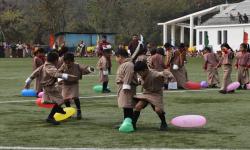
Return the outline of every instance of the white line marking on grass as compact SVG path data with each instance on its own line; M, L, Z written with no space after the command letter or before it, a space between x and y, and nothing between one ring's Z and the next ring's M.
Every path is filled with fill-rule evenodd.
M164 91L164 93L177 93L192 92L205 92L217 90L219 89L207 89L205 90L176 90ZM118 96L116 95L101 95L99 96L93 96L79 97L81 99L90 99L101 98L116 97ZM16 103L23 103L30 102L34 102L37 100L19 100L15 101L3 101L1 102L0 100L0 104ZM139 94L143 94L141 93L136 93Z
M30 102L34 102L36 100L20 100L18 101L4 101L0 102L0 104L14 103L23 103Z
M167 148L54 148L50 147L52 148L46 147L18 147L20 146L16 147L10 147L0 146L0 149L17 150L177 150L179 149ZM205 150L203 149L186 149L187 150ZM220 150L218 149L209 149L212 150ZM185 150L185 149L181 149L181 150Z

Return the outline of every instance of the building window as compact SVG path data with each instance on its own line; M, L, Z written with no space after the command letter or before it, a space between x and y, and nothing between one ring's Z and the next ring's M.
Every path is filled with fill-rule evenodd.
M204 45L207 46L208 46L209 42L208 35L208 31L205 31L204 34Z
M202 45L203 38L203 34L201 30L199 33L199 45Z
M224 30L223 33L223 43L227 43L228 35L228 34L227 30Z
M218 45L222 44L222 31L218 31L218 37L217 35L218 39Z

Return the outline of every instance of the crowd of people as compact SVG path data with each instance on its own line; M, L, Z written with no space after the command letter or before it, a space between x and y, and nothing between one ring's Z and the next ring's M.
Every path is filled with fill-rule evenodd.
M10 43L12 44L5 42L0 42L0 58L5 58L3 57L10 58L18 58L31 57L33 53L35 47L37 47L37 45L32 45L24 43L23 43L19 41L18 43Z
M185 84L189 81L186 67L187 61L187 47L182 43L177 48L166 42L163 47L158 48L154 43L143 44L143 41L135 34L126 51L124 44L120 44L116 50L113 49L111 44L107 41L105 34L97 46L97 55L99 59L96 67L99 71L99 78L102 85L102 93L109 93L112 91L108 87L110 73L112 65L111 60L113 54L119 66L117 70L115 82L117 85L117 97L118 107L123 109L124 121L127 117L132 120L134 130L137 129L136 124L142 110L149 104L159 117L161 121L160 130L166 131L168 128L165 117L165 113L163 99L163 89L168 89L168 85L177 82L177 89L188 89ZM51 50L45 58L45 51L41 48L34 49L33 72L26 81L25 88L30 88L31 80L36 80L35 87L38 93L44 91L43 103L55 103L46 121L55 125L60 124L53 117L56 112L65 114L62 108L63 103L66 107L70 107L70 100L73 100L77 108L77 119L82 119L79 97L79 80L81 80L83 75L94 72L95 67L89 66L85 64L79 64L75 62L75 55L69 52L66 45L59 50ZM237 81L241 84L240 88L246 89L249 82L250 54L248 44L242 43L239 50L236 54L227 43L221 44L221 53L214 53L211 48L207 47L203 50L204 63L203 68L207 73L207 79L210 88L216 88L221 87L219 92L223 94L231 93L235 91L227 91L227 87L232 81L231 76L233 65L237 71ZM218 73L218 69L223 66L223 78L221 84ZM136 94L136 86L142 85L142 94ZM236 63L232 64L234 59L236 59Z

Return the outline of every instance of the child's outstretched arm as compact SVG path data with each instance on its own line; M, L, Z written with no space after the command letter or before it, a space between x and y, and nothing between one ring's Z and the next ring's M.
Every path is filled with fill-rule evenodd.
M40 67L33 71L31 75L26 79L24 88L27 89L31 88L30 87L30 85L34 79L40 76L40 73L43 67L44 66L40 66Z
M166 80L170 81L171 82L176 82L176 80L172 73L170 71L166 70L165 70L162 72L165 79Z
M94 67L81 64L80 63L79 67L81 71L82 75L90 74L91 73L95 72L95 71Z
M60 72L56 67L52 66L51 67L47 67L45 71L51 76L55 78L62 78L64 80L74 80L78 78L77 76L69 74L63 73Z

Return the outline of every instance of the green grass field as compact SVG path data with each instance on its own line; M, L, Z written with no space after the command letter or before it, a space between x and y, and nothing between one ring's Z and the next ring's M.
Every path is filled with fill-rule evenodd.
M123 117L122 112L117 106L116 97L81 99L81 105L83 112L83 119L79 121L74 118L69 119L58 126L53 126L44 122L50 110L37 107L34 102L15 102L13 101L35 100L35 98L20 97L20 92L24 85L24 81L31 72L31 58L26 59L0 59L0 120L0 146L50 147L67 147L78 148L82 147L115 148L209 148L246 148L250 148L250 132L250 96L249 91L240 90L233 94L223 95L219 94L217 90L192 91L178 92L166 92L164 95L165 107L168 123L174 117L187 114L199 114L205 116L208 122L205 127L197 129L182 129L171 126L168 132L162 132L158 131L160 121L155 113L149 107L144 110L141 115L138 122L138 131L128 134L121 133L113 127L121 122ZM189 80L196 81L206 80L206 76L201 68L202 62L200 58L192 58L187 65ZM84 77L80 84L80 92L82 97L93 96L106 96L103 94L95 93L91 88L98 83L97 73L88 76ZM95 66L97 58L84 58L76 60L80 63L83 63ZM116 94L115 75L110 76L110 87L113 95ZM115 74L117 66L113 61L112 73ZM232 78L236 78L234 71Z

